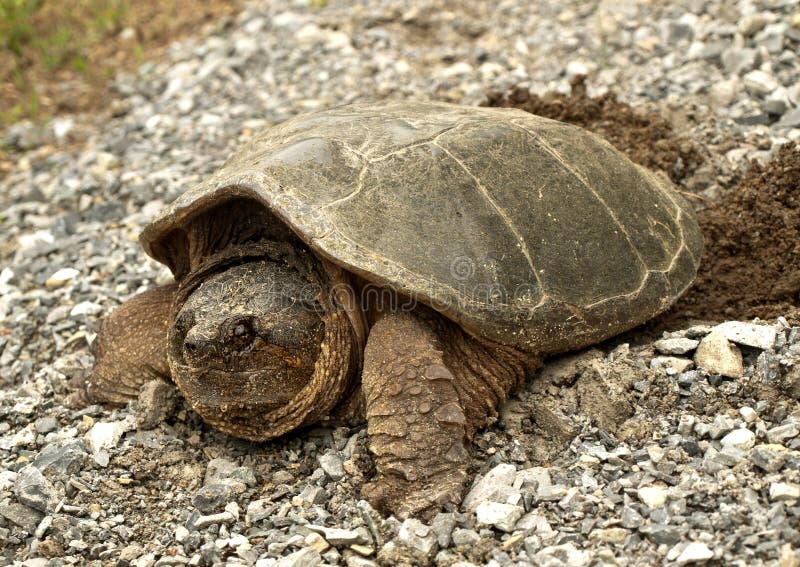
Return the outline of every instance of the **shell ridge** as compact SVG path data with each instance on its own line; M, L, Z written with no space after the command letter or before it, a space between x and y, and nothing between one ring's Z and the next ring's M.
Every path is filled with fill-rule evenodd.
M588 189L593 196L600 202L605 210L623 234L635 256L648 273L650 270L648 264L645 262L627 230L616 216L612 209L606 202L594 189L588 182L581 173L577 171L566 162L561 154L540 136L523 125L512 119L511 123L524 131L536 140L543 148L550 155L569 173ZM642 279L647 279L645 274Z
M516 239L535 279L541 293L540 300L534 308L540 306L546 296L544 292L544 287L538 274L532 259L528 245L518 228L516 227L506 211L498 204L487 189L481 182L469 169L466 164L445 147L437 142L431 142L457 163L460 168L470 177L479 191L488 201L494 209L500 216Z

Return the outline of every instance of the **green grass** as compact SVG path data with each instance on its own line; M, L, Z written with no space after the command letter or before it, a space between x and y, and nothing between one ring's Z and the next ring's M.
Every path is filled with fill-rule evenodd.
M69 69L82 75L111 76L117 70L108 68L94 69L89 55L93 47L117 34L123 25L131 0L57 0L47 3L42 0L0 0L0 59L6 59L5 74L0 80L13 83L26 100L18 99L14 106L0 111L0 123L8 123L25 118L40 119L40 103L31 75L31 69L37 68L51 74L63 69ZM144 59L140 46L136 57Z

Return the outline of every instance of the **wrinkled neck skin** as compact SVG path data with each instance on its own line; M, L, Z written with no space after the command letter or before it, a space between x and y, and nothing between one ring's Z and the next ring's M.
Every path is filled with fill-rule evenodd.
M192 408L208 422L228 434L255 441L272 439L297 428L326 420L359 397L358 385L365 335L365 326L347 274L336 266L316 257L298 243L259 240L245 245L227 246L219 252L206 254L206 260L182 279L174 326L169 333L168 356L172 377Z

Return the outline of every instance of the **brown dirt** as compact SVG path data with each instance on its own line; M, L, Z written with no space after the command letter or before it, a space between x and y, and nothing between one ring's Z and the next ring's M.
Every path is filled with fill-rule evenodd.
M706 247L696 282L670 311L651 324L651 328L663 329L684 326L691 321L718 321L730 319L771 318L788 314L797 320L800 303L800 145L788 144L782 147L774 159L764 166L754 163L738 185L725 192L721 201L712 204L697 214L705 239ZM596 98L588 98L583 77L577 77L572 84L572 92L568 95L552 92L540 96L518 88L511 89L507 94L490 93L487 105L519 108L543 116L579 125L604 137L633 161L650 168L664 171L681 188L707 160L708 152L674 132L669 122L659 115L635 109L619 101L610 92ZM730 185L730 179L717 179L722 187ZM699 199L691 199L694 204L702 203Z
M697 214L705 237L706 249L699 273L694 285L673 309L667 318L684 317L690 312L695 319L716 320L735 318L771 318L795 312L800 303L798 295L800 291L800 145L791 142L781 147L775 157L764 166L754 162L736 189L729 193L725 199Z

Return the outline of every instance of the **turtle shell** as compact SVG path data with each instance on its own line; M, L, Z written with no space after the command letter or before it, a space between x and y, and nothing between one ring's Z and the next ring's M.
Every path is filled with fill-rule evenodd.
M185 192L145 228L140 239L147 253L175 270L182 252L168 242L171 232L231 198L251 198L269 208L276 222L286 223L316 254L377 285L388 286L443 313L471 333L531 352L552 353L588 345L640 324L668 307L694 280L704 242L692 210L666 179L633 163L604 140L580 128L513 109L494 109L425 102L381 102L346 105L300 116L260 132L209 179Z

